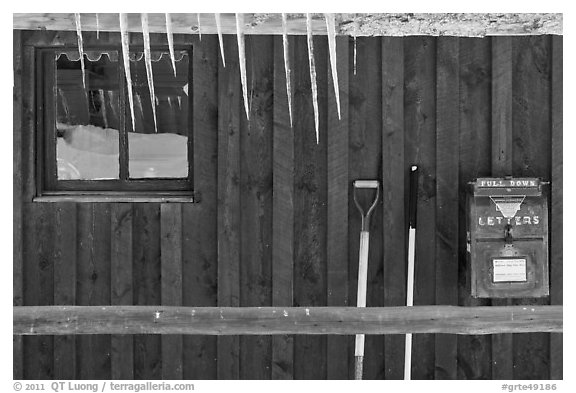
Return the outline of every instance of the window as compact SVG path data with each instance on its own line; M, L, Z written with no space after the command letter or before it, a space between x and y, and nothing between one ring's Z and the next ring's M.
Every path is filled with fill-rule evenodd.
M132 82L133 104L131 108L123 64L121 47L85 48L83 73L78 48L41 49L38 71L41 122L38 137L38 186L41 195L77 195L82 194L101 195L192 195L192 162L191 101L187 92L191 81L191 48L175 48L175 73L168 48L152 48L151 54L154 83L154 98L151 97L143 50L131 49L129 62Z

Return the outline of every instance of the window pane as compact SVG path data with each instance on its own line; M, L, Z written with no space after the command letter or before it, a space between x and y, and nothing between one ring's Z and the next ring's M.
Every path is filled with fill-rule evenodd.
M56 149L58 173L58 180L82 179L84 180L119 179L119 114L118 51L87 51L84 58L86 90L83 85L83 77L79 52L72 50L56 52L57 130L57 145Z
M131 115L128 107L127 119L129 154L129 178L186 178L188 174L188 70L189 59L187 51L176 51L176 77L173 70L172 63L168 51L154 51L151 53L154 84L156 119L156 127L154 120L151 97L149 89L145 58L142 52L135 52L131 54L131 75L133 82L135 125L135 130L132 130Z

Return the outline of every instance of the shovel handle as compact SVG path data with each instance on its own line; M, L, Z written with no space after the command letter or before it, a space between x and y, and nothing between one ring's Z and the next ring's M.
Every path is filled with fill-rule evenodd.
M369 227L370 221L370 217L372 212L375 208L377 204L379 196L379 181L375 180L356 180L353 184L353 199L356 206L361 215L362 222L361 223L361 231L367 231ZM376 193L374 199L372 203L366 212L365 212L363 208L358 201L356 191L363 188L368 188L375 189Z
M357 307L366 307L367 277L368 261L369 239L369 232L362 230L360 234L359 263L358 277L357 294ZM362 374L364 350L365 336L364 334L357 334L355 342L355 357L356 361L355 376L356 379L362 379Z
M363 374L363 356L355 356L355 379L358 380L362 380Z
M379 186L379 181L375 180L355 180L353 184L355 188L378 188Z
M359 262L358 275L357 300L357 307L366 307L367 278L368 261L369 239L369 231L361 231L360 234Z

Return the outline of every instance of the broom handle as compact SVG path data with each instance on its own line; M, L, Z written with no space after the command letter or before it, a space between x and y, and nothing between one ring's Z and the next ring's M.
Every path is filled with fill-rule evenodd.
M414 273L414 265L415 243L415 228L410 228L409 231L408 267L407 276L407 306L413 306ZM405 352L404 380L411 380L411 367L412 333L406 334Z
M415 260L415 247L416 227L418 188L418 168L416 165L412 165L410 171L409 219L409 234L408 257L407 280L407 288L406 305L410 307L413 306L414 280ZM404 380L411 380L411 364L412 342L412 333L406 333L405 350Z
M368 259L369 241L369 232L364 230L360 232L359 266L358 276L357 307L366 307L367 278ZM355 344L355 379L360 380L362 379L365 335L363 334L357 334Z

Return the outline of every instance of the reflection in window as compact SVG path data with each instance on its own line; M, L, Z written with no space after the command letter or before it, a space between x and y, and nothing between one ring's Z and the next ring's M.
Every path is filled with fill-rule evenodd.
M157 130L155 129L152 105L149 89L144 56L142 52L132 52L130 61L134 95L135 132L128 132L129 158L129 176L134 179L141 178L186 178L188 174L188 152L187 148L188 136L188 73L189 59L186 51L177 51L175 56L176 64L176 77L173 68L168 51L152 51L151 55L154 80L155 100L157 120ZM131 123L127 120L127 126L131 128Z
M187 51L176 51L176 77L168 51L152 51L152 65L154 80L157 129L155 127L144 57L141 51L131 52L130 59L134 96L135 130L133 130L126 90L121 88L124 78L123 63L117 50L84 51L86 89L84 89L80 55L77 50L56 50L56 115L57 137L56 156L58 171L57 180L91 180L120 179L120 173L128 173L130 179L156 178L188 178L188 77L189 57ZM122 152L127 159L120 162L120 139L127 135L128 142L127 151ZM122 129L123 122L128 129Z
M119 136L118 132L120 121L118 74L118 53L113 51L93 51L85 53L86 91L83 87L80 59L78 51L62 51L56 53L57 129L57 175L59 180L68 180L81 179L86 180L119 179Z

